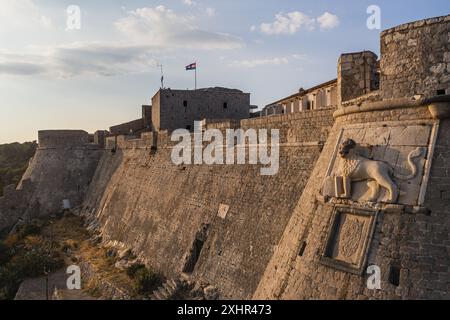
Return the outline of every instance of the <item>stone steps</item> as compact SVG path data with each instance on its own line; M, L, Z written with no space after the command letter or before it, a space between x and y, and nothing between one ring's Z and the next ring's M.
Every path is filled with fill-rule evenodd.
M150 297L151 300L168 300L175 295L175 293L179 290L180 286L180 282L176 280L170 279L169 279L164 283L159 287L159 288L154 291Z

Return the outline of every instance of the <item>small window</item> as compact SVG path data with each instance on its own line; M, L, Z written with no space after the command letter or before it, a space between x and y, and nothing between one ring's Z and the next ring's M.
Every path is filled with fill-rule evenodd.
M311 101L307 101L306 106L306 110L311 110Z
M183 106L186 107L188 106L188 101L186 100L183 101Z
M228 105L226 101L223 105L223 109L227 109L228 107Z
M437 95L445 95L446 94L446 90L444 89L440 89L438 90L437 91Z
M186 125L186 129L189 130L191 130L191 125Z
M391 265L390 267L389 276L389 283L393 284L395 286L399 286L400 282L400 269L399 267L395 265Z
M298 256L299 254L299 256L303 256L305 250L307 245L308 244L304 241L305 242L302 242L299 252Z

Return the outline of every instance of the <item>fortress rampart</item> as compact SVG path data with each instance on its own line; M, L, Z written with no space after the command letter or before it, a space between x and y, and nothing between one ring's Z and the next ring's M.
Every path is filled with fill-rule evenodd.
M333 122L333 109L307 112L302 114L241 121L242 128L279 128L281 133L280 162L280 172L274 176L260 176L259 166L249 165L230 166L216 165L174 165L170 158L172 144L162 133L158 138L167 143L158 144L158 151L152 155L150 145L143 142L149 134L145 134L143 139L119 140L117 153L106 151L100 162L84 204L84 210L101 232L104 241L116 241L134 250L153 269L170 277L176 277L185 269L192 253L192 247L196 240L202 241L202 249L191 278L218 285L222 298L250 298L257 284L290 215L292 205L299 197L320 152L328 131ZM197 239L206 225L207 231L201 240Z
M39 146L20 182L17 190L8 189L4 197L0 198L0 230L11 228L21 216L26 221L30 221L31 219L60 212L63 208L63 199L72 208L80 205L83 201L87 190L100 158L104 151L97 145L89 142L89 134L81 130L48 130L39 132Z
M184 272L195 281L209 283L217 287L222 298L295 299L395 299L428 298L449 299L450 157L450 115L449 76L449 16L409 23L383 32L381 36L381 58L367 51L343 54L338 63L337 85L339 100L338 107L242 120L206 121L206 129L280 129L280 171L274 176L260 176L260 165L174 165L170 157L173 144L168 131L143 132L140 136L126 135L106 137L104 149L89 142L89 134L79 131L41 132L38 150L23 178L32 186L26 198L29 207L35 203L40 215L60 210L62 200L68 199L81 210L92 228L98 230L105 244L129 248L150 267L172 279ZM381 290L367 289L367 269L368 265L377 265L381 271ZM15 192L11 190L0 203L0 210L12 204L4 199L13 199ZM154 119L158 118L158 108L152 108Z
M449 90L447 65L441 66L449 50L449 16L408 24L383 32L381 40L381 90L343 102L334 114L336 121L301 197L255 293L254 298L265 299L449 299L449 218L450 202L447 196L450 184L450 159L448 153L450 96L444 94ZM370 290L366 284L366 267L372 265L379 267L381 274L381 290ZM349 167L346 154L339 151L352 138L358 157L357 170ZM394 173L364 171L365 166L373 163L383 163ZM388 175L393 178L392 184L388 186L381 180ZM415 162L410 162L412 154L421 152ZM390 198L392 190L398 191L398 197ZM406 172L414 172L406 178Z
M408 98L418 95L429 98L438 95L450 94L450 16L445 16L404 24L382 32L381 37L381 52L382 56L381 65L381 86L383 99Z
M86 146L89 142L89 134L82 130L44 130L38 132L39 148L71 148L82 147Z

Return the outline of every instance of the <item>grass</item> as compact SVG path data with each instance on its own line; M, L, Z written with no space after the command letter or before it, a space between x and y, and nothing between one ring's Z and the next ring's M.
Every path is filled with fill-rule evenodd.
M87 262L92 272L95 276L88 280L83 289L93 297L100 297L102 293L100 288L103 281L110 283L136 298L147 296L163 283L163 277L151 271L141 264L133 264L124 271L115 267L118 258L111 250L94 244L90 240L91 234L85 229L83 218L66 213L63 217L43 220L20 227L15 233L8 236L0 242L0 299L13 299L21 282L26 278L44 275L44 269L51 272L66 265L77 264L81 262Z
M36 234L40 229L36 226L24 226L18 230L15 234L8 236L5 240L0 242L0 300L9 299L13 299L18 289L20 284L24 279L41 276L46 272L53 272L60 268L64 265L63 259L57 250L52 247L51 243Z

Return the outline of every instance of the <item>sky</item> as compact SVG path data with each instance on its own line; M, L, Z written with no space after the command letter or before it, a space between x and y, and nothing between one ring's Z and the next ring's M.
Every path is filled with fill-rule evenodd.
M239 89L251 93L251 103L263 107L271 102L294 93L301 87L306 88L336 78L337 61L341 53L369 50L379 54L379 35L382 30L404 23L425 18L449 14L448 0L410 1L322 0L307 1L297 0L172 0L167 1L139 0L116 1L112 0L0 0L0 143L31 141L37 139L37 131L43 129L81 129L91 132L140 117L141 104L151 104L151 98L160 86L160 65L164 66L164 87L180 89L194 89L194 72L185 70L186 65L197 61L199 87L219 86ZM380 7L381 30L367 28L367 20L371 14L366 11L371 4Z

